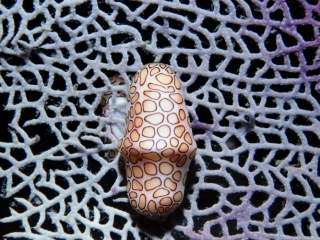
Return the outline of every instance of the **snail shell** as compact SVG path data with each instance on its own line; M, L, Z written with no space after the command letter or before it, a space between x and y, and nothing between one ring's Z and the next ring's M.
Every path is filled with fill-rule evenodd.
M131 104L126 118L127 126L123 139L119 140L118 145L119 150L126 163L127 191L130 203L137 212L150 217L156 217L169 214L177 208L183 199L186 179L190 163L196 153L196 145L191 128L188 113L182 94L180 81L173 71L168 65L159 63L152 63L143 66L134 76L127 96L127 101Z

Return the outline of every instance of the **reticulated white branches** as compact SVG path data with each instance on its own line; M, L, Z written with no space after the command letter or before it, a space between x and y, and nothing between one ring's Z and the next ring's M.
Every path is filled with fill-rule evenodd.
M320 222L319 155L320 151L319 82L320 69L319 56L320 3L316 1L289 0L283 1L233 0L209 1L195 0L151 1L100 1L88 0L2 1L0 5L0 95L1 102L0 165L1 198L0 233L9 238L50 239L54 238L69 239L83 238L88 239L134 239L171 238L210 239L214 237L228 239L291 239L320 238ZM111 134L109 124L116 124L125 130L125 122L114 115L115 101L107 118L101 116L100 97L106 92L127 91L131 77L144 64L155 61L170 64L182 81L184 96L189 110L198 151L190 170L184 200L179 208L164 222L153 222L137 215L128 202L125 191L125 178L115 139ZM124 78L125 85L114 85L110 80L114 75Z

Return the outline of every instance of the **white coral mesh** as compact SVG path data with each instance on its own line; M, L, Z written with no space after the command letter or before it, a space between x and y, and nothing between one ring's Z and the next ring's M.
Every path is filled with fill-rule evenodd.
M0 235L15 239L148 239L156 238L173 239L315 239L320 237L320 171L319 158L320 148L319 81L320 69L319 54L320 3L315 0L286 0L282 1L236 0L205 1L201 0L144 1L62 0L2 0L0 4L0 92L1 102L0 165L1 188ZM133 74L144 64L155 61L170 64L182 80L186 100L193 120L192 124L198 149L188 180L185 199L179 208L164 222L154 222L136 214L129 205L125 191L123 169L117 152L114 159L104 159L105 152L116 150L116 139L111 136L108 124L115 123L124 129L124 121L115 118L112 112L108 118L101 117L100 98L105 91L125 91ZM124 78L126 85L114 86L108 80L116 74ZM110 143L103 143L106 136Z

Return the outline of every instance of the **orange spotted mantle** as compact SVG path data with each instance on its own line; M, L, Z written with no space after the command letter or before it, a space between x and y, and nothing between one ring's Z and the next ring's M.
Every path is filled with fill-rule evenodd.
M127 100L131 105L126 119L127 127L123 139L119 140L118 147L126 163L127 189L129 200L133 208L138 212L146 216L155 217L168 214L174 211L180 204L184 196L184 192L187 174L189 169L190 162L194 157L196 153L196 146L190 125L190 121L185 103L182 94L180 81L169 66L165 64L155 63L144 65L134 76L128 93Z

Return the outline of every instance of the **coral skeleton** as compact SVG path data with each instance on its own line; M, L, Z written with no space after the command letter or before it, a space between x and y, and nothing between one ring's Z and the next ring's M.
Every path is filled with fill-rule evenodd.
M1 0L0 5L0 190L0 236L9 239L247 239L320 239L320 83L320 2L315 0L170 0L149 1L93 0ZM127 93L135 73L144 65L154 62L170 65L181 82L181 90L189 116L197 152L190 166L181 203L166 219L149 219L133 209L127 196L126 161L121 159L117 146L118 138L128 127L122 117L126 115L125 99L118 99L120 93ZM108 97L108 109L103 109L100 102ZM123 79L122 83L117 82L116 77Z

